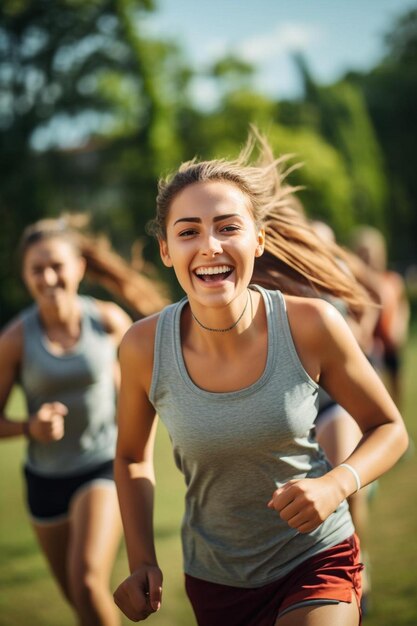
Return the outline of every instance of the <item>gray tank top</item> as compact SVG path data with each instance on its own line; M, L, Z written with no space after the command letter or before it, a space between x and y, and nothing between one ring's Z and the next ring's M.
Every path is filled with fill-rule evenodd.
M43 476L68 476L86 472L100 464L114 458L116 434L114 368L117 349L102 325L99 310L92 298L81 297L82 323L80 339L72 351L58 356L48 351L36 304L22 312L24 335L24 349L21 371L21 384L25 395L29 414L37 411L43 403L58 401L66 405L69 411L65 418L65 434L62 440L46 443L30 440L28 445L26 465L32 471Z
M317 385L303 368L292 339L283 297L280 292L254 287L262 294L265 303L268 327L268 350L266 366L261 376L254 384L237 391L221 393L208 392L195 385L189 376L182 355L180 332L180 316L187 299L163 309L156 330L154 366L150 399L170 434L176 464L185 477L186 499L182 530L184 569L187 574L210 582L241 587L256 587L277 580L308 558L342 541L353 534L354 530L346 501L316 530L308 534L302 534L291 528L267 504L276 488L292 478L317 477L329 472L330 465L314 438L314 421L317 414Z

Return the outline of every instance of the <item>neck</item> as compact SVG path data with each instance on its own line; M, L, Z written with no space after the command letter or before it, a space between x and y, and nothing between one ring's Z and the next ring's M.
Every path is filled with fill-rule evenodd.
M73 330L79 326L81 317L81 312L78 298L75 298L73 302L67 302L64 304L52 303L49 305L39 307L39 313L42 323L45 328L65 328L69 330Z
M205 331L213 333L224 333L232 331L236 328L243 318L250 302L251 321L253 318L253 311L252 296L250 291L248 288L247 293L247 298L243 309L236 320L230 325L226 327L220 328L209 327L204 324L198 319L190 308L192 317L195 322Z

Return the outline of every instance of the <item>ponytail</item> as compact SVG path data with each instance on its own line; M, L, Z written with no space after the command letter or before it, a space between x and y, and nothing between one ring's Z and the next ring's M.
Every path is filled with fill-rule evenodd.
M133 311L140 317L152 314L160 310L170 302L165 289L159 280L150 278L136 269L111 248L110 242L106 238L89 235L81 230L88 218L82 215L67 215L57 219L47 219L41 220L27 227L22 235L19 247L21 261L27 250L36 243L42 240L56 238L66 241L73 247L74 251L85 259L87 277L98 283Z

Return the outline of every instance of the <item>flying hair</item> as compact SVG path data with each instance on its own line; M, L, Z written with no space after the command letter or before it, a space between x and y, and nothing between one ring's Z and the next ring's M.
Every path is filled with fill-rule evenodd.
M95 236L85 233L80 227L88 220L88 216L72 215L66 215L56 219L43 219L27 227L22 234L18 250L21 263L29 247L41 241L49 239L58 239L68 242L72 247L74 251L85 259L86 265L87 278L99 284L141 317L157 312L170 302L163 285L156 279L150 278L137 270L117 253L111 246L107 238L103 236Z
M292 155L286 155L276 158L267 140L255 127L251 127L247 142L236 159L218 159L199 161L195 158L182 164L175 173L159 181L158 188L156 216L147 229L159 239L166 240L166 222L170 207L176 196L186 187L199 182L222 181L235 185L247 198L256 225L265 229L266 237L264 254L255 260L253 282L294 295L318 297L325 295L343 299L353 315L360 316L364 307L374 302L368 291L363 270L350 253L336 243L324 242L314 231L304 213L301 203L296 195L300 188L289 184L287 180L292 171L302 165L298 163L289 166ZM254 157L255 149L258 154Z

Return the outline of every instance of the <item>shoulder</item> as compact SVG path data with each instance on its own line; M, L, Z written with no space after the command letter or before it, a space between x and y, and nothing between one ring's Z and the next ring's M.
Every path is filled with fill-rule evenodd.
M331 350L341 351L347 348L352 342L357 343L345 319L333 304L320 298L307 298L292 296L285 296L287 308L288 319L294 340L301 350L305 349L316 354L320 360Z
M363 365L364 357L359 345L346 321L337 309L330 303L319 298L303 298L291 296L286 296L288 319L292 336L298 355L306 370L315 381L322 384L323 376L340 372L340 368L346 367L348 363L353 363L353 369Z
M147 317L132 324L125 334L120 345L120 359L134 362L138 364L146 364L153 360L154 347L157 324L160 316L160 312L151 316Z
M402 297L406 292L405 282L403 278L399 273L390 270L383 273L383 280L384 286L398 297Z
M118 343L120 342L123 336L132 323L130 316L119 306L113 302L93 299L93 301L99 313L101 321L107 333L113 336Z
M310 298L294 296L284 296L287 308L288 317L291 323L296 326L301 325L305 327L307 331L316 332L321 332L327 330L344 322L343 317L336 307L329 301L319 298Z
M158 322L163 318L168 319L179 303L175 303L167 306L160 311L133 323L125 335L120 347L121 352L126 353L130 351L134 352L140 348L140 353L153 354Z
M154 362L154 349L156 330L157 325L160 314L158 313L134 323L125 334L120 345L119 352L119 359L122 375L122 389L124 383L134 385L136 389L140 380L140 384L148 393L151 385Z

